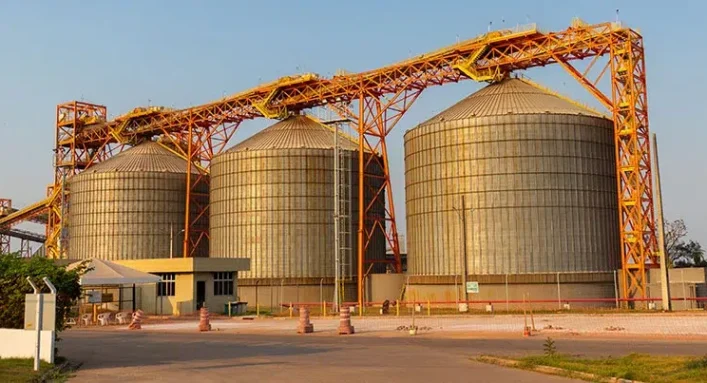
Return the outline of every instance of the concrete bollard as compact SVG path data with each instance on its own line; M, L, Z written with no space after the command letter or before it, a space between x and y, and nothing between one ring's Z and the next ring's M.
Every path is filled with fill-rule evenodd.
M343 335L354 334L354 328L351 324L351 318L350 320L351 311L345 307L340 308L340 324L338 329L339 335Z
M313 331L313 324L310 323L310 313L308 307L302 307L299 311L299 324L297 329L297 333L301 334L312 333Z
M209 331L211 330L211 326L209 321L210 317L208 309L204 305L200 310L200 319L198 329L200 331Z
M128 327L128 329L134 330L139 329L141 329L141 323L143 315L143 311L139 309L137 311L133 313L131 322Z

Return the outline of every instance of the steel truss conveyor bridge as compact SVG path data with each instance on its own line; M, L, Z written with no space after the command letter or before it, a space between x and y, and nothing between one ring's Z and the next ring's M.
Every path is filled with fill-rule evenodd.
M188 218L184 228L183 254L189 257L200 241L208 237L208 232L193 224L208 211L208 206L199 205L196 189L209 180L206 176L212 158L223 150L242 121L261 117L282 119L291 113L315 107L328 107L350 123L358 135L359 152L376 151L381 156L359 156L359 196L370 184L382 185L373 192L378 198L364 206L364 198L359 198L358 273L359 304L363 296L363 278L370 266L363 256L374 231L382 231L395 255L393 265L400 272L400 252L388 164L387 135L425 89L469 79L476 81L496 81L515 71L554 64L560 66L593 95L611 113L615 126L616 162L622 265L621 289L625 298L643 298L646 293L646 269L657 266L659 257L655 233L644 48L643 39L638 31L613 22L590 25L576 18L567 29L551 32L541 31L534 25L508 30L493 31L471 39L391 65L360 73L343 73L326 79L314 74L302 74L288 77L206 104L178 110L155 107L139 108L108 122L105 106L76 101L58 105L56 113L55 176L46 200L15 214L14 220L30 217L41 212L48 212L46 252L49 257L62 257L66 247L60 237L69 191L63 192L66 179L119 152L124 148L158 135L164 146L188 160L187 205ZM378 167L385 169L382 178L367 170ZM0 228L14 222L7 217L0 221ZM589 64L581 71L576 65L579 60ZM385 215L373 214L382 204ZM367 182L374 177L380 178L380 182ZM192 166L200 171L192 176Z

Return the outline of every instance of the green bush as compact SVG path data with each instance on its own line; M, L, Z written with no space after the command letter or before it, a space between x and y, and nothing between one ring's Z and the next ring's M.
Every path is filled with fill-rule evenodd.
M544 343L543 346L544 354L551 357L556 355L557 351L555 344L555 341L549 337L548 337Z
M705 355L705 356L699 359L692 360L687 363L687 368L690 369L707 369L707 355Z
M81 295L81 288L79 284L79 279L86 269L85 265L67 272L66 266L59 265L53 261L42 257L22 258L15 254L0 254L0 328L13 328L20 329L24 327L24 314L25 294L33 294L33 289L26 280L28 276L45 292L50 292L41 279L46 276L57 289L56 331L62 331L67 328L66 318L74 304Z

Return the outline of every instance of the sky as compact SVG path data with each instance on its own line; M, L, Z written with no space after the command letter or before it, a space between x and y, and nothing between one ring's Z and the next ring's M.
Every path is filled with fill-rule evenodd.
M490 24L496 29L534 22L543 30L563 30L575 16L591 23L615 21L618 15L619 21L642 32L645 41L650 129L659 136L664 207L667 219L684 218L691 238L707 244L707 209L699 191L707 189L707 133L705 122L707 80L704 69L707 53L702 47L707 35L704 25L707 3L700 1L672 1L668 3L648 0L539 1L382 1L364 0L345 2L321 1L147 1L0 1L0 167L0 198L12 198L15 206L23 206L43 198L52 176L55 107L59 103L76 99L106 105L112 117L147 104L181 108L205 103L287 75L309 71L330 77L336 70L359 71L372 69L430 51L485 32ZM467 81L426 90L389 136L390 164L399 229L405 233L403 133L483 86ZM531 79L582 102L601 108L597 101L558 66L525 71ZM243 123L232 141L233 145L274 122L263 119Z

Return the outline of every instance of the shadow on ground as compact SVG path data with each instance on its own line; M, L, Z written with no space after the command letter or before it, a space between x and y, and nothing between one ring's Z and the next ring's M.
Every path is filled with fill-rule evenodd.
M61 335L63 339L59 344L59 353L68 359L84 363L80 369L153 366L183 362L208 361L214 362L207 367L211 369L234 367L241 365L235 360L248 358L317 354L337 351L339 347L329 344L318 345L314 344L298 344L268 340L244 344L233 341L228 334L211 333L179 334L138 332L70 331ZM274 362L250 362L242 363L242 366L279 364Z

